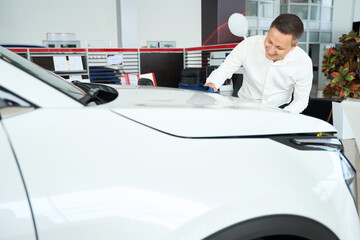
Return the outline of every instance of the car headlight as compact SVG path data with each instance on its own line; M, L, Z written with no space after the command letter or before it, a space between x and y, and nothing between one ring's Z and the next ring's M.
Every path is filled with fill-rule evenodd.
M344 179L352 195L356 205L357 205L357 182L356 171L352 165L346 157L341 153L338 154L340 154L340 158L342 169Z
M357 182L356 171L350 162L343 153L344 151L343 144L338 138L334 137L327 137L317 136L319 137L311 136L302 136L300 137L296 136L292 137L286 136L282 137L277 137L271 138L274 140L300 150L322 150L327 151L338 152L341 165L342 169L343 177L356 205L357 205Z

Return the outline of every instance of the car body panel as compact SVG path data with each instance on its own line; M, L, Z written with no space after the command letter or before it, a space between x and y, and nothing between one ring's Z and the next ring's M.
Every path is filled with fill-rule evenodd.
M279 213L304 216L317 221L333 230L342 239L355 239L360 233L348 233L347 229L351 226L358 232L358 219L352 199L343 180L336 152L316 151L299 151L267 138L261 139L252 138L236 139L190 139L171 136L122 117L105 109L88 108L81 110L77 109L69 110L40 109L3 120L9 132L27 183L40 238L45 239L60 239L67 238L70 232L79 238L94 239L112 239L114 235L125 239L139 239L145 236L149 239L201 239L225 227L251 218ZM37 141L33 143L35 134ZM262 145L261 151L256 150Z
M140 111L132 109L117 109L112 110L123 116L151 127L170 134L183 137L217 137L254 136L275 135L299 133L335 132L337 131L329 124L325 122L316 120L312 118L281 112L271 112L251 110L242 110L240 114L236 109L222 109L221 114L215 109L207 109L200 111L197 109L159 109L145 108ZM264 124L263 118L269 118Z
M291 114L286 111L215 94L209 94L175 89L126 87L118 89L119 96L115 100L102 104L80 104L82 93L72 85L50 84L57 80L42 71L37 75L17 68L16 63L25 61L12 54L13 64L0 60L0 114L1 120L0 143L1 171L0 191L11 193L0 202L4 211L21 212L14 225L19 227L17 236L12 229L7 236L0 233L0 238L11 239L11 235L28 239L37 238L42 240L71 239L125 239L172 240L179 239L194 240L207 238L213 234L249 220L276 215L288 215L312 220L329 229L340 239L360 240L359 220L352 196L344 180L338 147L335 151L297 149L273 139L279 136L292 138L336 132L332 126L320 120L296 114ZM9 101L10 95L15 95L24 101ZM66 91L68 87L76 92L76 97ZM0 58L5 51L0 46ZM12 109L21 106L17 112ZM16 211L10 208L16 205Z
M288 113L287 111L267 106L263 104L246 101L241 101L237 98L227 97L217 94L212 94L183 90L145 87L140 89L118 88L119 96L116 100L102 107L108 107L117 113L151 127L173 135L187 137L210 137L233 136L247 136L281 134L307 133L328 132L336 132L335 128L327 122L308 116Z
M73 99L56 89L41 81L35 77L22 70L17 68L11 64L0 59L0 69L3 69L0 73L0 83L2 86L6 86L6 89L20 96L26 100L38 106L51 108L54 107L83 107L83 105L77 101Z
M27 240L34 240L36 239L34 226L29 204L25 189L11 146L8 141L6 132L4 130L2 125L0 125L0 200L0 239Z

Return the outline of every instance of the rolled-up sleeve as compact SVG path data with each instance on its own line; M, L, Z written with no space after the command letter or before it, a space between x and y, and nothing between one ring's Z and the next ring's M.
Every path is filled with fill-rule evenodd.
M312 86L313 75L313 71L312 60L308 60L304 66L302 73L299 78L295 81L293 97L293 101L286 107L284 109L292 113L300 113L307 107L309 100L310 93Z
M233 73L237 71L240 67L242 65L242 61L244 54L245 46L245 41L242 41L242 42L238 44L226 58L222 64L215 70L210 74L206 81L206 83L210 82L216 84L214 85L218 88L223 84L226 79L230 79L232 77Z

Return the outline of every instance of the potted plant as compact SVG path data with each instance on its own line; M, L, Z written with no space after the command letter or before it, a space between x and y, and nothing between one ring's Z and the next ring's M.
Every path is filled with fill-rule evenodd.
M360 55L360 35L352 31L348 34L344 34L339 38L340 46L340 50L333 47L326 50L324 56L322 68L322 71L326 77L330 82L323 90L323 96L326 98L330 98L336 101L348 98L356 98L360 99L360 61L359 63Z
M343 112L340 102L345 99L348 98L360 99L360 37L359 33L352 31L348 34L344 34L339 39L340 45L339 49L333 47L326 50L324 55L323 64L321 67L325 76L330 82L323 90L323 94L324 98L329 98L333 100L332 106L333 123L338 132L339 138L353 138L352 131L345 114Z

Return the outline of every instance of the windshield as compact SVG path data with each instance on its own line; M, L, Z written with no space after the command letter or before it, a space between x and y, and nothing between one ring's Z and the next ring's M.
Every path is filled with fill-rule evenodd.
M42 81L52 86L60 91L77 100L80 100L85 94L83 91L74 85L66 81L60 77L45 69L33 63L19 55L8 50L0 46L0 58L10 63Z

